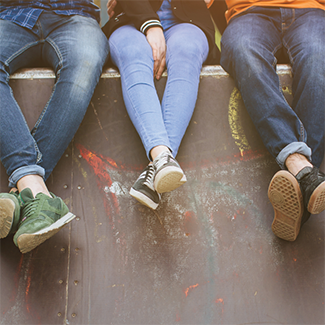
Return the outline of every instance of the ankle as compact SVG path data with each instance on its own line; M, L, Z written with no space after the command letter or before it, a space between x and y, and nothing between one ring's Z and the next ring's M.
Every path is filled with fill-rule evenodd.
M313 166L305 156L298 153L294 153L294 154L288 156L288 157L286 160L285 164L289 172L295 176L304 168L306 167L310 167L312 168Z
M27 175L23 177L17 182L17 187L19 191L20 192L24 190L26 188L30 188L34 197L39 193L42 193L50 197L52 197L51 196L48 190L42 177L38 175Z
M164 152L168 151L167 152L171 153L171 152L168 147L167 147L163 145L158 145L160 146L157 146L151 149L150 154L150 155L152 159L153 160L163 152Z

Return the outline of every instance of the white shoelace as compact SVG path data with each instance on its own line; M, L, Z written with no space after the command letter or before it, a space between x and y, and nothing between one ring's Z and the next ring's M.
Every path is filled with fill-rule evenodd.
M149 169L144 172L140 175L141 178L145 178L145 181L142 183L145 185L154 191L155 191L153 183L154 182L155 170L153 166L149 166Z
M164 164L168 163L168 158L173 159L174 161L174 159L171 154L170 154L167 152L163 152L155 159L154 164L157 170L159 170Z

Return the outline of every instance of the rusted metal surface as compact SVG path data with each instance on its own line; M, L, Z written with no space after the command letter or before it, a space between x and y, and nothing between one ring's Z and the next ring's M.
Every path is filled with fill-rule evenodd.
M140 140L129 119L122 100L119 75L112 71L104 72L86 116L75 138L48 181L50 190L64 198L78 218L52 238L30 253L22 256L9 238L1 241L1 324L256 324L324 324L324 213L310 219L295 242L291 243L276 238L271 231L273 209L267 198L268 183L278 168L264 147L245 110L233 82L220 67L208 67L203 70L197 106L177 157L187 176L188 182L177 190L164 194L159 209L153 211L141 205L128 195L128 191L147 162ZM33 80L12 80L14 92L31 126L50 93L53 82L50 76L41 82L33 76ZM285 95L291 100L290 70L280 66L279 73ZM1 190L6 191L6 177L1 167ZM156 84L161 95L164 87L165 78ZM29 99L34 93L37 103L34 107Z

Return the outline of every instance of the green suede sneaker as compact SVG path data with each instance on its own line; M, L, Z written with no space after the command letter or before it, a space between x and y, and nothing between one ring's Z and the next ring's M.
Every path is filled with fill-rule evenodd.
M62 199L51 193L52 198L42 193L38 193L35 198L29 188L27 188L20 192L20 198L23 204L22 206L21 219L18 229L14 237L14 242L21 252L22 253L27 253L55 234L64 226L75 218L75 215L69 212L68 208L65 204Z
M20 218L20 213L21 205L19 200L19 196L14 191L9 193L0 193L0 238L4 238L13 233L17 231Z

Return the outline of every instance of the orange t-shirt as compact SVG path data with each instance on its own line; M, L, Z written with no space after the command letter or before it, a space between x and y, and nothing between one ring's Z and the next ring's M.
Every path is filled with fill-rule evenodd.
M234 16L244 11L253 6L270 7L274 7L293 8L297 9L304 8L317 8L325 10L325 0L226 0L227 5L228 9L225 14L227 22Z

